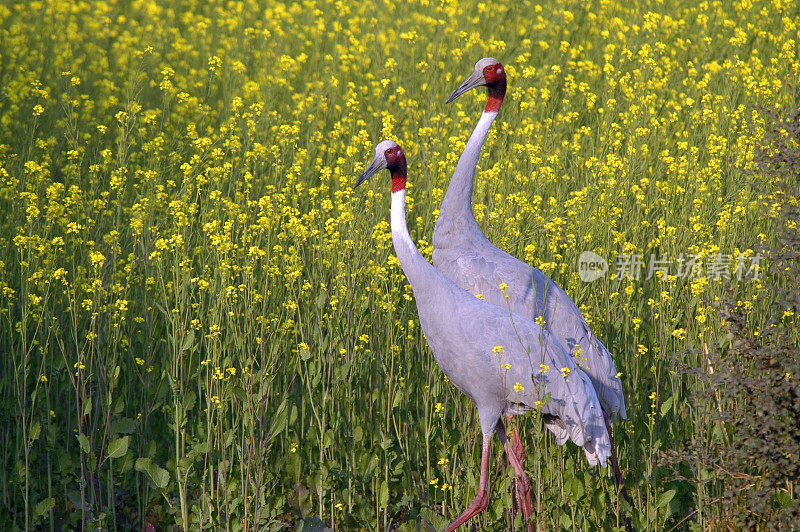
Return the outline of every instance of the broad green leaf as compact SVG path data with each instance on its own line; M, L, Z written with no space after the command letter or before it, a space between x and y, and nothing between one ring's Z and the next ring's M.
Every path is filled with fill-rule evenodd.
M661 414L661 417L664 417L672 407L674 399L675 398L671 397L662 403L660 410Z
M130 438L130 436L124 436L124 437L113 439L108 446L107 455L110 458L119 458L125 455L128 449Z
M154 464L153 469L150 473L156 485L160 489L165 489L169 481L169 473L164 469Z
M40 434L41 430L41 425L39 421L35 421L31 427L29 435L29 439L30 443L35 442L38 438Z
M393 397L392 408L396 408L402 403L403 399L403 393L401 389L397 389Z
M335 440L334 433L332 429L327 429L329 430L326 430L323 436L323 448L327 448L331 446L334 442Z
M55 500L52 496L41 501L35 505L34 510L34 518L40 517L49 512L55 505Z
M79 433L81 434L76 435L77 438L81 449L83 452L88 454L90 451L90 444L88 438L83 433Z
M287 402L285 397L284 399L278 407L278 409L273 419L272 425L270 431L268 442L272 441L276 437L282 432L283 424L285 421L287 412L286 409Z
M167 485L169 481L169 473L164 469L153 463L151 459L144 457L137 459L135 467L137 471L143 472L147 473L159 489L164 489Z
M152 459L145 457L141 457L136 460L135 469L140 472L148 472L148 467L152 466Z
M183 412L187 412L191 410L195 406L197 398L197 394L193 391L189 391L191 392L186 393L185 398L183 402Z
M190 462L195 460L200 456L206 453L208 448L207 442L202 442L193 446L191 450L187 456Z
M120 415L124 411L125 403L124 396L119 395L114 402L113 410L113 414L115 417Z
M585 492L584 485L582 480L576 476L574 476L568 481L564 484L567 484L570 492L570 499L577 500L582 498Z
M188 333L184 338L181 348L181 351L186 351L190 349L193 345L195 340L195 333L193 329L188 331Z
M674 497L676 493L676 490L672 489L661 494L657 500L656 505L656 509L660 509L666 506Z
M389 488L388 483L384 480L381 484L379 491L379 507L386 508L388 504L389 498Z

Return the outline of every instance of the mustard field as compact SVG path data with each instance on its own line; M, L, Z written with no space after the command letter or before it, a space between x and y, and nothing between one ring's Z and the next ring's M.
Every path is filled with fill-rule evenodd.
M782 208L795 204L757 162L770 121L765 113L791 107L800 75L800 4L795 0L719 1L386 2L217 0L64 2L45 0L0 5L0 424L0 528L7 530L440 530L467 506L477 491L481 436L475 406L443 377L421 333L412 292L394 255L389 227L389 179L380 175L355 191L351 187L371 158L374 144L387 137L401 143L408 157L408 225L423 255L430 259L433 226L453 169L486 101L485 90L472 91L449 105L443 102L485 55L504 63L509 91L480 159L473 200L476 217L490 241L548 274L569 293L613 356L625 391L628 419L613 425L613 436L631 505L618 494L611 468L591 467L575 444L558 447L535 411L514 422L526 446L537 530L715 530L769 527L797 503L796 481L770 489L763 507L753 510L747 494L764 486L758 460L747 472L733 471L714 452L746 441L724 416L735 404L708 379L719 370L716 355L745 370L751 359L738 354L724 315L734 311L756 342L773 330L787 330L797 343L796 309L787 303L765 249L776 243ZM523 530L515 505L513 472L497 442L492 449L490 507L469 524L472 530ZM778 368L772 389L795 382L791 371ZM585 257L593 258L599 276L587 283Z

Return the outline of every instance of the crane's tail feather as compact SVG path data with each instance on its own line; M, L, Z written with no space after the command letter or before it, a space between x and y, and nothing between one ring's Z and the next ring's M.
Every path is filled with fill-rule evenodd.
M558 445L562 445L568 440L583 448L589 464L606 466L606 462L611 453L611 443L610 436L606 428L601 406L591 381L579 367L573 367L568 378L563 379L564 386L549 386L552 395L550 401L543 411L543 418L546 426L554 435Z
M590 379L602 407L612 422L617 417L623 419L627 418L625 403L621 382L610 352L597 337L587 330L589 337L587 353L579 355L578 363Z
M601 405L591 381L579 368L571 381L580 381L575 383L577 389L572 397L579 398L583 393L585 400L574 400L574 407L583 425L582 429L584 441L581 445L588 461L592 465L600 465L606 468L606 462L611 454L611 438L606 428Z

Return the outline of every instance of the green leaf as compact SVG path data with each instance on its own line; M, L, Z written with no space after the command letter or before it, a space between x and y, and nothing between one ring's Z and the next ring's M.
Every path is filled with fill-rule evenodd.
M420 513L423 519L420 528L421 531L428 532L433 532L444 529L447 524L447 521L433 511L427 508L423 508Z
M333 429L330 429L326 430L323 436L323 448L327 449L329 447L333 444L335 440L334 433Z
M234 438L236 434L236 430L235 428L231 428L224 432L223 437L223 439L225 447L229 447L232 445Z
M29 439L30 443L35 442L38 438L40 434L41 430L41 425L39 421L35 421L31 427L29 435Z
M577 500L582 498L585 492L583 481L579 477L575 476L565 483L568 487L570 494L570 499Z
M35 505L34 510L34 518L40 517L49 512L55 505L55 500L52 496L41 501Z
M130 436L124 436L124 437L113 439L108 446L107 455L110 458L120 458L126 454L129 446Z
M399 389L395 392L392 403L392 408L396 408L402 403L403 399L403 393L401 389Z
M551 400L551 393L549 392L544 395L544 396L541 400L543 406L546 405L548 405Z
M135 469L140 472L147 472L149 467L152 465L152 459L145 457L141 457L136 460Z
M300 460L299 453L295 452L296 453L290 453L286 461L286 469L289 473L289 477L293 479L297 479L300 475L301 465Z
M190 452L188 453L186 458L188 459L190 463L192 462L202 455L207 454L208 446L206 442L202 442L193 446Z
M675 398L671 397L662 403L660 410L661 414L661 417L664 417L671 408L673 404Z
M81 434L76 435L77 438L81 449L83 452L88 454L90 451L90 444L88 438L83 433L79 433Z
M190 349L193 345L195 340L195 334L193 329L188 331L188 334L184 338L183 343L182 341L181 351L186 351Z
M123 411L125 406L124 396L121 395L117 397L114 403L113 412L114 417L120 416Z
M656 503L656 509L660 509L666 506L674 497L676 493L676 490L672 489L661 494L658 499Z
M152 472L151 471L151 476L159 489L165 489L169 481L169 473L164 469L155 465Z
M153 463L151 459L146 457L143 457L136 460L135 469L140 472L147 473L159 489L164 489L167 485L169 481L169 473L164 469Z
M388 504L389 498L389 488L388 484L385 479L381 484L379 491L379 506L382 508L386 508Z
M183 404L183 408L184 412L188 412L190 410L194 407L196 403L197 395L194 391L191 391L186 394L185 399Z
M270 434L268 439L268 443L272 441L277 436L282 433L283 423L285 422L287 413L286 407L287 402L285 397L279 406L277 411L273 419L272 425L270 429Z

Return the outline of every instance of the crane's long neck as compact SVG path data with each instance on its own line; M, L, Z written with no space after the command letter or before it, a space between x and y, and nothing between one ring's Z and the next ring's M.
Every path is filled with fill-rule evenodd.
M409 235L406 222L405 207L406 198L405 177L399 178L393 173L392 177L391 214L391 227L393 243L397 257L405 274L413 288L418 289L431 278L430 271L433 267L421 254Z
M453 222L470 225L475 229L479 229L474 217L472 206L472 198L475 173L480 153L492 125L496 117L499 106L498 100L494 99L487 103L487 109L483 112L477 125L473 131L458 162L441 206L437 225L445 233L451 232L460 233L461 231L449 226ZM488 110L491 104L492 110Z

